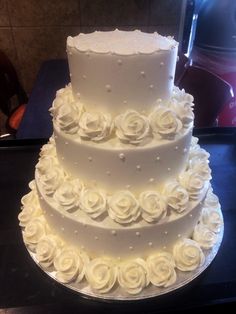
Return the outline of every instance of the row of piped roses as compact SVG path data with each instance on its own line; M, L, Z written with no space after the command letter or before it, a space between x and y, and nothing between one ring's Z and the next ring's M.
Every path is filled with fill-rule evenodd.
M164 139L173 140L180 131L188 128L193 121L194 117L192 108L193 104L186 97L182 96L183 100L179 100L180 96L174 98L167 104L159 102L153 112L147 116L134 110L128 110L124 113L119 115L112 119L110 114L99 112L91 112L85 111L84 107L79 101L75 101L70 87L66 87L56 97L50 110L54 119L55 124L62 131L68 134L75 135L79 135L82 139L96 142L105 141L115 135L122 143L137 145L153 137L160 139Z
M130 224L142 217L146 222L150 223L158 221L166 217L172 211L180 214L186 210L189 205L189 201L199 199L206 185L206 181L211 180L211 172L208 164L208 160L193 159L189 164L189 169L180 174L179 179L167 184L161 193L154 190L149 190L142 192L137 198L131 191L125 190L118 191L110 195L98 188L85 186L79 179L73 179L67 176L59 165L56 158L51 156L42 156L36 166L37 172L37 178L44 194L46 195L63 209L70 213L74 212L80 209L93 219L101 218L107 215L113 220L120 224Z
M222 224L222 219L217 209L206 207L201 216L200 221L195 228L193 234L193 239L185 238L178 240L173 249L173 254L166 251L158 251L154 252L145 259L141 258L135 258L118 261L112 258L106 257L99 257L91 259L86 252L67 245L57 236L53 234L46 222L41 210L36 203L32 203L32 199L37 197L35 190L30 192L36 195L29 197L24 197L22 210L19 215L20 226L23 228L23 238L26 245L35 255L37 261L44 269L56 272L56 279L63 283L77 282L78 283L85 279L89 285L95 292L102 293L108 293L115 285L119 285L123 290L132 295L138 294L150 284L159 287L169 287L175 283L177 277L176 268L181 271L193 271L202 265L205 261L205 257L202 249L210 249L216 244ZM106 276L104 276L104 269L106 269ZM27 221L24 217L28 214ZM218 213L218 221L215 220ZM217 224L218 228L214 228Z

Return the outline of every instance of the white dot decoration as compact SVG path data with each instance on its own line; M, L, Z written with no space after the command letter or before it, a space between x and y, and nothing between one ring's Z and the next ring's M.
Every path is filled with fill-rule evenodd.
M66 158L62 157L61 156L61 160L64 160Z
M130 189L131 188L131 184L130 186L129 184L125 186L127 188L125 189Z
M110 171L106 171L106 175L110 176L111 174L111 172Z
M123 63L121 59L118 59L117 62L118 65L122 65L122 63Z
M111 92L111 85L107 84L105 87L107 91L107 92Z
M151 183L155 182L154 181L154 178L150 178L149 181Z
M163 67L164 66L164 62L160 62L160 66Z
M157 161L160 161L160 157L158 155L156 158Z
M51 212L50 217L53 217L53 214Z
M84 75L81 77L85 80L87 78L86 75Z
M166 250L166 246L163 246L163 249Z
M129 246L129 250L133 250L133 246Z
M88 159L90 162L93 160L91 156L89 156Z
M120 153L119 156L119 157L123 162L125 159L125 154L124 153Z
M171 170L170 166L169 168L168 166L167 171L170 172Z
M140 171L141 170L141 166L139 164L138 166L137 164L136 169Z
M54 135L54 139L57 139L58 138L57 135Z
M184 148L183 151L183 153L186 153L187 152L187 148Z
M72 55L72 52L70 51L67 53L70 55Z
M150 84L149 87L151 90L155 87L154 86L153 84Z
M64 227L61 227L61 231L64 232L65 228L64 230Z
M188 216L191 218L194 216L191 214Z
M69 76L72 77L72 73L69 73Z
M127 104L127 100L124 100L123 103L126 104Z
M98 240L98 237L96 236L93 238L96 240Z
M61 215L61 218L64 219L66 217L63 215Z
M83 250L86 248L82 245L81 248Z
M138 236L140 236L140 232L136 232L136 236L140 237Z
M175 150L178 150L178 146L175 146Z
M178 234L178 238L182 237L181 236L181 234Z
M75 229L74 234L78 234L78 230L76 230Z
M68 142L66 140L65 145L68 145Z
M74 162L74 165L78 165L78 162Z
M165 231L164 234L167 235L168 233L168 231Z
M44 197L40 196L40 199L43 200L43 198Z
M150 242L147 244L151 247L154 245L152 244L154 243Z
M88 51L85 53L88 58L90 55L89 51Z
M145 73L146 72L142 71L140 73L142 77L145 77Z
M79 92L76 94L79 99L81 95L81 94Z
M115 230L112 230L111 232L113 236L117 236L115 235L117 234Z

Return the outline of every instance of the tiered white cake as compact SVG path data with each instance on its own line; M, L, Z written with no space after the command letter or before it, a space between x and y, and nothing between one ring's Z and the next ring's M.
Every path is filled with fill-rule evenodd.
M67 38L67 49L71 80L71 84L58 91L51 109L53 119L54 133L47 144L43 146L36 167L35 180L30 183L31 192L22 198L22 210L19 216L24 242L43 268L54 272L56 278L63 283L83 284L96 293L105 295L117 291L124 295L138 295L150 286L167 287L175 284L179 272L191 272L204 264L204 252L215 245L222 223L219 201L213 193L210 185L211 173L208 160L209 154L197 144L197 139L192 137L193 119L193 97L174 86L174 79L178 45L172 38L135 31L127 32L115 30L111 32L96 32Z

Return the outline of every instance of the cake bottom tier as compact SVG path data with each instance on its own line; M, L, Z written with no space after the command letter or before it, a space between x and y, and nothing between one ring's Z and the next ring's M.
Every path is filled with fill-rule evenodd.
M50 225L50 210L40 207L45 205L44 201L39 199L35 184L31 184L32 191L22 199L23 208L18 217L22 228L24 242L34 258L43 269L51 274L58 281L67 285L72 285L79 290L85 288L99 296L117 298L137 298L143 295L144 291L166 290L179 284L181 278L185 278L185 274L190 274L189 278L199 270L204 268L207 262L206 257L215 245L219 242L219 238L222 233L223 220L218 199L213 193L211 187L208 191L205 200L197 206L199 213L198 218L189 235L180 235L170 247L157 247L150 245L148 252L139 251L129 256L110 255L105 251L106 246L105 242L103 254L96 254L95 249L92 255L81 245L78 236L78 242L71 243L64 234L66 223L60 227L61 233ZM121 250L129 239L122 238L117 251ZM174 223L171 228L175 228Z

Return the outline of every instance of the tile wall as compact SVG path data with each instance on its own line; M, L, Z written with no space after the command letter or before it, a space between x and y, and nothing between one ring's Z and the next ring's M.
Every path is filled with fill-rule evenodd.
M49 59L66 57L65 50L66 37L69 35L75 35L81 32L90 32L96 30L110 30L116 28L127 30L134 29L139 29L149 32L157 31L164 35L171 35L178 39L181 10L184 0L39 0L0 0L0 49L6 53L15 66L21 81L28 94L31 91L38 71L43 61Z

